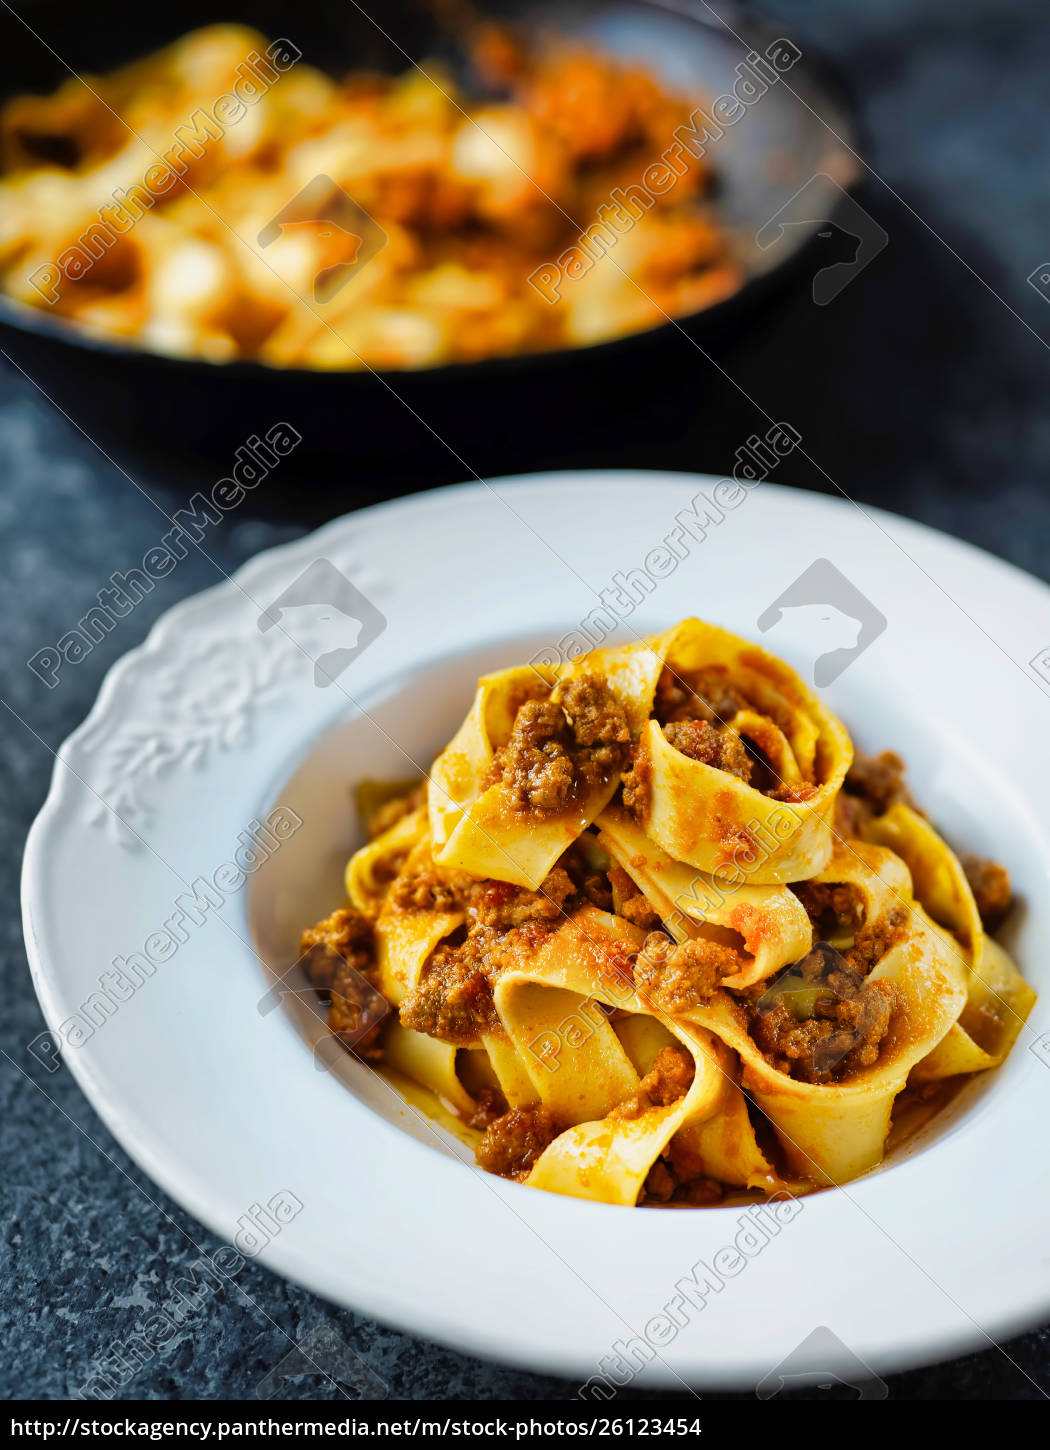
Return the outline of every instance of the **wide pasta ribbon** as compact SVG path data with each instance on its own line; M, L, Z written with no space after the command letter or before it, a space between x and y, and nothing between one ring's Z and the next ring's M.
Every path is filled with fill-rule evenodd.
M386 1066L426 1088L463 1120L469 1120L478 1104L462 1081L458 1069L458 1049L452 1044L436 1039L394 1022L388 1028L384 1040L384 1059Z
M462 909L442 910L419 907L408 910L398 901L398 890L401 883L412 879L418 872L435 870L429 838L423 833L412 849L386 898L375 923L376 960L380 978L380 989L385 997L396 1006L400 1005L407 993L418 984L426 964L434 950L464 923L465 914Z
M991 1068L1002 1064L1017 1038L1037 998L1033 990L1023 978L1007 952L984 932L974 895L960 861L944 840L924 818L905 803L897 803L881 816L873 818L862 828L865 838L888 847L909 865L916 896L930 916L955 937L957 949L967 964L966 999L957 1022L914 1070L915 1081L927 1081Z
M533 820L515 813L506 786L493 774L498 752L507 744L522 702L548 696L557 702L571 682L588 677L608 688L624 707L635 747L635 810L647 834L673 858L710 873L727 866L741 866L754 884L784 883L814 875L829 857L834 799L851 761L851 746L843 726L789 668L774 657L722 629L693 619L639 643L594 651L563 667L538 665L504 670L482 678L466 721L432 767L428 806L436 860L476 874L536 889L565 849L609 803L620 781L616 772L557 815ZM664 668L682 684L716 670L746 703L722 723L761 756L774 784L771 793L754 788L728 771L694 760L673 747L653 713L656 687Z
M598 818L599 842L642 891L676 942L704 935L738 948L742 962L739 971L722 979L724 986L738 990L770 976L782 967L805 956L812 944L812 926L798 897L785 886L751 884L738 866L709 875L672 859L644 833L624 809L610 805Z
M526 1180L532 1186L568 1195L627 1205L634 1204L654 1163L681 1129L693 1130L690 1144L706 1172L724 1182L772 1189L780 1184L755 1140L745 1103L723 1049L705 1031L691 1023L652 1014L653 1009L631 985L629 961L640 944L642 933L616 917L586 906L557 929L527 966L501 975L494 991L498 1014L543 1104L564 1129L539 1158ZM684 1096L669 1104L647 1106L631 1117L616 1112L636 1094L660 1046L678 1041L693 1056L694 1077ZM612 1021L598 1003L615 1006L624 1016ZM718 1114L721 1121L708 1132L704 1128Z
M843 725L785 664L754 645L712 625L692 619L663 636L666 666L685 685L704 672L716 671L748 704L720 722L762 752L779 795L767 794L727 771L685 756L670 743L657 719L649 719L641 733L635 762L639 783L636 812L645 832L674 859L710 873L735 865L756 885L804 880L821 870L831 855L833 805L852 758L852 747Z
M864 903L864 924L872 924L903 903L907 913L896 939L866 979L893 983L898 1002L877 1061L838 1083L808 1083L794 1079L770 1064L752 1039L746 1007L723 990L685 1016L719 1036L743 1062L743 1085L772 1123L793 1170L822 1184L837 1184L853 1178L879 1163L890 1126L894 1098L905 1087L910 1071L934 1049L955 1022L966 1000L967 968L953 941L913 899L907 866L889 850L854 841L838 844L829 866L814 879L820 883L853 885Z
M352 855L345 870L345 885L348 898L355 908L371 920L378 916L391 883L408 854L425 835L427 828L426 811L418 809L403 816L382 834Z
M504 670L482 678L468 716L452 741L432 765L428 795L435 861L475 875L537 889L561 855L605 807L620 784L620 772L614 772L556 815L533 818L516 810L505 783L492 776L498 751L508 743L519 707L528 700L549 697L556 703L572 681L590 677L607 687L622 706L633 735L648 713L662 665L662 655L654 645L645 642L595 651L559 669L538 665Z

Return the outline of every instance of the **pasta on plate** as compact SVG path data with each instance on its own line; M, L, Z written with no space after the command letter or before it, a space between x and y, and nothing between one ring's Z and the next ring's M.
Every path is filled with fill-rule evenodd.
M1010 906L1010 877L996 862L957 857L909 796L899 756L855 757L847 730L793 671L763 649L693 618L642 642L596 650L564 666L515 666L482 678L465 721L434 763L425 786L392 789L372 813L370 841L348 862L345 905L302 935L303 966L310 983L329 998L329 1028L360 1058L427 1089L473 1143L480 1167L539 1189L612 1204L716 1204L726 1197L803 1192L851 1180L881 1162L897 1106L937 1108L962 1077L1003 1063L1035 999L1005 950L991 936Z

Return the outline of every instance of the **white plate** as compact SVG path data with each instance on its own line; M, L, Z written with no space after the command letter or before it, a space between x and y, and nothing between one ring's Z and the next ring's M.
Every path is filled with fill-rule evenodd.
M1036 1049L1050 1013L1050 780L1044 764L1050 702L1031 660L1050 645L1050 591L976 550L894 516L769 484L734 495L711 479L662 473L559 474L441 490L363 511L252 561L234 579L177 606L109 674L90 718L62 748L49 797L28 839L22 896L35 986L52 1029L74 1020L114 958L136 952L174 916L176 896L232 858L241 831L282 803L304 822L238 889L220 872L220 902L196 925L175 924L186 940L64 1059L119 1142L163 1188L218 1234L232 1239L249 1207L288 1190L304 1207L259 1253L263 1263L332 1299L456 1348L583 1380L613 1367L624 1344L644 1383L776 1387L791 1374L883 1372L987 1346L1048 1316L1050 1259L1042 1130L1050 1108L1050 1070ZM797 1217L683 1316L675 1287L735 1239L741 1210L637 1211L573 1201L493 1179L460 1162L446 1137L349 1057L320 1072L310 1048L322 1027L306 994L260 1011L271 970L294 960L297 928L337 902L342 863L358 836L348 790L359 777L411 774L406 756L425 766L464 712L478 671L556 640L596 608L596 593L645 563L665 576L627 618L620 635L649 631L694 613L758 639L812 678L814 659L855 630L835 608L791 608L764 634L757 620L817 558L829 559L865 599L872 637L826 692L862 747L900 749L919 797L952 840L1008 862L1026 907L1012 949L1042 997L1029 1029L1000 1073L971 1084L943 1122L867 1179L806 1199ZM345 605L364 622L360 651L333 685L318 687L298 638L334 643L346 616L318 607L335 575L307 567L323 558L362 592ZM673 568L655 550L703 488L724 514ZM261 615L292 585L288 606L275 627L260 628ZM685 1322L671 1333L661 1315L669 1303Z

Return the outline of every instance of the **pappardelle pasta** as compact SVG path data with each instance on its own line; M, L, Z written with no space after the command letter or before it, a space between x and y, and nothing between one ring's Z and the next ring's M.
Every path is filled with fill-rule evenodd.
M152 351L220 363L250 357L275 367L406 369L591 343L652 327L724 300L745 281L728 234L711 207L715 174L700 150L655 167L695 108L646 70L575 46L534 54L499 26L481 26L470 37L475 84L470 93L434 59L394 76L359 70L337 79L306 63L293 45L235 25L212 25L106 76L68 79L52 96L17 95L0 107L0 291L100 336L128 340Z
M395 792L372 812L371 840L348 862L346 904L302 935L303 965L310 983L329 998L329 1027L358 1057L426 1087L464 1125L480 1167L537 1188L607 1203L712 1205L734 1195L805 1192L851 1180L881 1162L896 1107L941 1103L955 1081L1003 1062L1034 1003L1034 994L992 935L1010 906L1010 877L994 862L956 856L909 795L899 756L856 757L845 728L786 664L723 629L691 619L643 642L596 650L568 664L515 666L481 678L469 714L420 787Z

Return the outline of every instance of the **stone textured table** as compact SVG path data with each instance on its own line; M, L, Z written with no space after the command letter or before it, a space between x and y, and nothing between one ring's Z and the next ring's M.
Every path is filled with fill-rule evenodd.
M669 364L661 400L629 417L603 418L599 400L581 410L591 422L572 436L512 439L493 469L613 464L723 471L758 420L747 396L799 429L823 473L793 458L790 481L890 507L979 544L1050 579L1050 305L1025 279L1050 256L1050 133L1046 103L1050 32L1042 0L885 0L855 6L821 0L768 0L761 9L804 48L820 48L838 62L858 99L874 172L860 196L890 238L884 253L830 307L815 308L805 291L779 297L722 358L737 390L685 344ZM74 1393L107 1345L130 1334L197 1253L219 1245L122 1155L66 1072L35 1076L24 1046L43 1026L26 968L18 910L21 841L46 792L52 752L89 709L104 672L177 599L215 581L213 566L193 555L51 692L26 669L25 660L80 617L112 571L134 565L157 537L163 457L135 472L142 494L90 442L91 418L69 425L21 378L6 369L0 381L0 682L12 711L0 710L0 957L4 974L0 1113L4 1154L4 1291L0 1305L4 1394L55 1397ZM318 1330L336 1333L401 1397L559 1398L574 1386L468 1358L360 1319L250 1266L120 1391L130 1398L248 1397L294 1339ZM1050 1390L1050 1337L1045 1329L959 1361L894 1377L890 1392L903 1397L1033 1397ZM362 480L354 496L282 496L278 476L211 535L208 547L224 572L322 518L384 491L384 479ZM332 1393L305 1376L286 1385L284 1397ZM440 465L419 486L456 477ZM182 479L185 495L203 480Z

